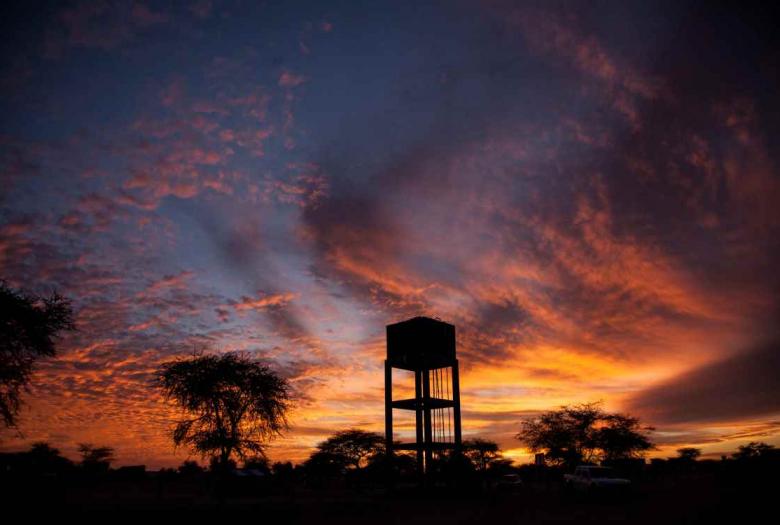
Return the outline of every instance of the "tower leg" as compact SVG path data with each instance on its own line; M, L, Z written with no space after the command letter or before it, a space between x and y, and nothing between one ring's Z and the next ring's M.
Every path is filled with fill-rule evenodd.
M392 402L392 368L386 359L385 361L385 428L386 450L387 457L391 459L393 452L393 425Z
M425 462L425 471L426 475L429 474L432 462L432 428L430 404L430 377L429 370L425 369L421 371L423 379L423 404L424 410L423 414L424 422L424 438L425 444L424 448Z
M452 390L454 406L453 414L454 434L455 450L460 452L462 448L461 421L460 388L459 390L459 373L458 360L456 359L453 364L452 369Z
M422 383L422 373L419 369L415 371L415 398L416 402L415 415L416 444L417 466L417 472L421 477L424 471L423 446L423 406Z

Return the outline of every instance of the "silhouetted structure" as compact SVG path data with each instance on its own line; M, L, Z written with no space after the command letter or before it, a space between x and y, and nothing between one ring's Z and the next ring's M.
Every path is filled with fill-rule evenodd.
M388 455L392 455L394 448L400 450L415 450L417 454L418 472L427 472L435 455L447 450L461 450L461 423L458 361L456 357L455 326L441 321L424 317L416 317L408 320L387 326L387 358L385 362L385 392L386 446ZM393 443L393 409L414 410L415 414L416 439L414 443ZM392 393L392 368L407 370L414 373L415 397L411 399L394 400Z

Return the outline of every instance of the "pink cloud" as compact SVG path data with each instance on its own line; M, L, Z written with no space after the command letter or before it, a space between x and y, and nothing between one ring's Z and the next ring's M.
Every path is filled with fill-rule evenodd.
M176 274L167 275L151 283L146 290L147 293L160 293L175 289L185 289L189 284L189 282L195 275L193 271L183 271Z
M163 106L170 107L180 104L184 97L185 87L184 82L181 78L177 78L168 83L168 85L161 91L160 96L161 102Z
M278 82L278 86L286 88L293 88L298 86L304 83L308 80L306 76L298 75L286 70L280 75Z
M619 113L637 130L641 127L637 106L639 101L658 98L663 92L661 82L657 79L640 71L606 48L595 36L586 34L577 29L576 19L564 19L546 11L523 8L508 8L500 8L496 10L508 24L519 28L531 48L535 53L563 60L585 75L609 87L602 95L612 99L612 106Z

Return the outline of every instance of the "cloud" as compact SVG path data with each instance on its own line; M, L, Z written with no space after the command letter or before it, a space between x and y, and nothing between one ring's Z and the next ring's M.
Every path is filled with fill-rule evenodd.
M263 193L265 198L274 198L280 202L297 205L301 207L315 206L327 196L329 189L328 178L316 164L310 163L292 163L287 166L288 175L283 178L270 178L264 181Z
M613 51L604 46L596 35L586 33L579 28L577 16L558 14L554 9L537 9L500 3L489 4L508 25L520 29L527 44L532 52L562 60L588 79L600 84L594 91L600 91L604 97L608 99L613 109L624 117L635 131L641 128L639 105L644 101L654 99L662 95L663 89L661 80L639 70L627 60L623 60Z
M700 367L675 377L667 381L641 391L631 397L627 403L627 409L642 415L650 422L660 425L664 424L728 422L780 415L780 343L774 341L747 350L727 359Z
M97 48L109 51L134 39L148 29L168 21L169 17L166 13L155 11L144 3L136 2L131 4L119 3L107 3L97 4L82 1L61 9L51 24L44 45L44 54L49 58L60 58L66 49L77 47Z
M229 303L232 308L238 312L242 312L250 310L262 310L270 307L283 306L295 299L296 294L290 293L284 293L280 294L261 294L257 297L242 296L240 300Z
M304 83L308 80L305 76L298 75L290 71L285 70L281 74L278 81L278 86L285 88L293 88L299 86Z
M194 277L195 273L192 271L184 270L176 274L166 275L161 278L154 281L149 285L144 293L155 294L171 290L182 290L187 288L190 280Z

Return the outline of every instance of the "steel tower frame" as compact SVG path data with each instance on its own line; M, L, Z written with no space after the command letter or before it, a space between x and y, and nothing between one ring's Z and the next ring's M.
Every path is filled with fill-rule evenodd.
M459 451L462 445L459 376L459 365L455 351L455 326L438 320L425 317L418 317L387 326L387 358L385 362L385 408L386 446L388 455L392 456L395 450L416 450L418 472L425 473L429 471L434 455L449 450ZM393 409L410 410L415 411L415 443L395 443L393 439ZM414 373L415 397L410 399L393 399L392 381L394 368L403 369Z

